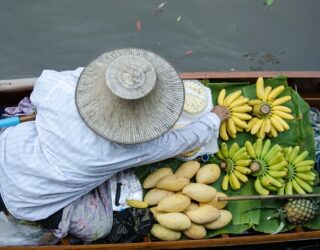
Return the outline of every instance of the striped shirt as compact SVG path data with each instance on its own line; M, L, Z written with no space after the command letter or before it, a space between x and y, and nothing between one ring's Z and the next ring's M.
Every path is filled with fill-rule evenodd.
M218 138L218 132L220 124L219 118L213 113L206 114L198 121L192 123L184 128L168 132L159 138L146 143L131 145L124 145L112 143L97 135L87 127L77 112L75 101L75 90L77 82L83 68L78 68L77 70L60 72L45 70L38 79L31 95L31 100L37 109L37 116L35 121L22 123L14 127L6 129L0 136L0 189L1 195L8 210L17 218L32 221L46 218L98 186L117 172L132 167L142 165L172 157L184 152L200 146L213 138Z

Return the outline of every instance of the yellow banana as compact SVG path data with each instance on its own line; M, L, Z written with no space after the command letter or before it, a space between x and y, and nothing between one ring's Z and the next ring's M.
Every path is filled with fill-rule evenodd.
M266 123L265 128L265 132L268 133L270 132L272 124L271 126L271 122L269 118L267 118L265 119Z
M291 100L291 96L284 96L282 97L281 97L277 99L274 100L271 105L273 106L271 107L280 105Z
M233 172L230 172L230 183L234 190L237 190L241 188L241 184L237 177L236 176Z
M277 115L276 114L272 114L272 115L281 125L285 130L289 130L290 127L289 126L287 122L283 119Z
M147 202L131 199L129 200L126 201L126 202L128 206L136 208L146 208L148 207L148 203Z
M241 96L242 97L240 97L236 100L232 102L229 106L230 109L234 107L240 106L245 104L250 100L247 98L245 98Z
M262 100L264 97L264 81L262 77L260 77L257 79L256 86L256 94L258 98Z
M252 106L260 104L262 101L259 99L251 99L253 100L249 100L248 103L251 107Z
M241 166L235 166L235 170L236 170L241 173L246 175L251 173L251 170L248 168Z
M218 105L222 105L220 106L224 105L224 101L226 94L226 90L224 89L222 89L219 93L217 100Z
M230 116L232 117L230 117L233 121L236 126L240 128L245 129L247 128L247 123L232 115Z
M252 127L259 119L255 117L253 118L249 121L247 125L246 132L247 132L251 131Z
M255 182L254 183L255 190L261 195L268 195L269 193L269 191L263 187L260 181L260 178L256 178Z
M235 134L236 136L237 131L233 120L230 118L227 120L227 131L228 133L232 138Z
M273 137L276 138L278 134L276 129L272 126L269 134L269 137Z
M251 120L252 118L252 116L248 114L244 113L238 113L235 112L231 113L232 118L233 117L236 117L241 120Z
M272 90L268 96L268 102L270 102L274 101L275 98L282 93L285 89L286 88L282 85L281 85L277 87Z
M252 111L252 107L246 104L244 104L244 105L236 107L233 107L231 110L231 112L243 113Z
M236 91L231 94L225 99L224 104L226 107L230 107L228 106L237 99L241 94L241 90L237 90L239 91Z
M251 133L253 135L257 133L261 127L263 121L262 119L258 119L254 125L252 126Z
M271 110L274 111L281 111L286 113L290 113L293 111L288 107L279 105L277 106L273 106Z
M227 127L226 129L227 124L225 120L224 122L221 123L220 127L220 131L219 133L221 138L226 141L230 138L229 137L227 133Z
M290 114L280 111L275 110L271 113L278 116L284 119L289 120L293 120L294 118L294 116Z
M222 183L222 188L224 191L228 190L229 182L229 177L227 173L223 178Z
M273 127L279 132L283 132L284 130L284 129L280 122L272 115L270 117L270 121ZM271 128L271 132L272 134L272 130Z
M265 135L266 120L267 119L262 119L262 123L260 129L257 134L257 138L258 137L262 139L264 139Z
M235 171L233 172L236 177L242 182L244 182L244 183L248 181L248 177L240 172L236 171L238 170L233 170Z
M271 86L267 86L264 91L264 94L263 101L267 101L268 100L268 96L272 90L272 87Z
M244 130L242 128L236 127L237 132L243 132Z

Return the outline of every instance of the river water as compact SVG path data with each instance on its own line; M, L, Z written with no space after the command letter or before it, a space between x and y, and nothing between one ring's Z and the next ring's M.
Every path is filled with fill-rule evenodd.
M219 71L264 70L319 70L320 49L319 51L320 37L319 27L320 19L320 2L316 0L275 0L271 6L264 5L264 0L166 0L53 0L0 0L0 79L5 79L38 76L42 69L69 70L84 65L105 51L125 47L138 47L151 50L167 59L179 71Z

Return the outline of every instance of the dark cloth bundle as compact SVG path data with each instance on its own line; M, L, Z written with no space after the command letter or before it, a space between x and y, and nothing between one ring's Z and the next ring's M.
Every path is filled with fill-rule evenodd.
M122 211L113 211L113 223L111 232L103 239L102 239L94 243L124 243L137 242L142 241L144 237L149 233L152 227L153 223L153 216L152 212L148 209L128 208Z

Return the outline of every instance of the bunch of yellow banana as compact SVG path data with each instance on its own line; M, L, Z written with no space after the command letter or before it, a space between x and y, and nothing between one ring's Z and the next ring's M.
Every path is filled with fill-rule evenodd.
M253 107L253 114L254 118L249 121L246 131L263 139L267 135L270 137L277 137L278 133L289 129L289 126L286 120L291 120L295 118L290 114L292 112L290 108L282 105L283 104L291 100L291 96L287 95L287 96L278 97L286 88L282 85L277 87L273 89L271 86L264 87L264 81L262 77L259 77L256 83L256 93L257 99L251 100L247 103Z
M223 140L227 141L230 137L235 139L237 132L240 132L247 128L247 121L251 119L251 115L246 113L252 111L252 107L248 105L249 99L241 96L241 90L236 91L227 96L226 95L226 90L222 89L219 93L217 100L218 105L224 106L228 109L230 113L230 117L220 125L220 136Z
M220 149L216 154L218 158L222 161L220 165L221 169L223 169L226 173L222 181L222 190L228 190L230 183L230 187L234 190L237 190L241 188L242 183L249 181L247 175L251 173L251 171L248 167L251 163L250 158L246 151L246 147L241 147L241 149L237 143L232 144L229 150L227 144L223 142L220 147Z
M284 186L284 180L283 178L287 176L287 166L288 164L282 152L282 147L277 144L271 147L271 142L269 139L264 142L259 137L253 145L250 141L245 141L245 147L249 155L253 161L250 167L252 175L256 177L254 184L255 190L261 195L267 195L271 192L276 192Z
M317 175L313 172L314 166L314 160L306 160L308 156L308 151L304 151L300 153L300 147L298 146L293 147L285 147L283 150L285 158L288 163L288 175L285 181L285 185L283 190L281 190L280 194L285 194L290 195L294 193L303 194L307 193L311 193L313 190L314 181Z

